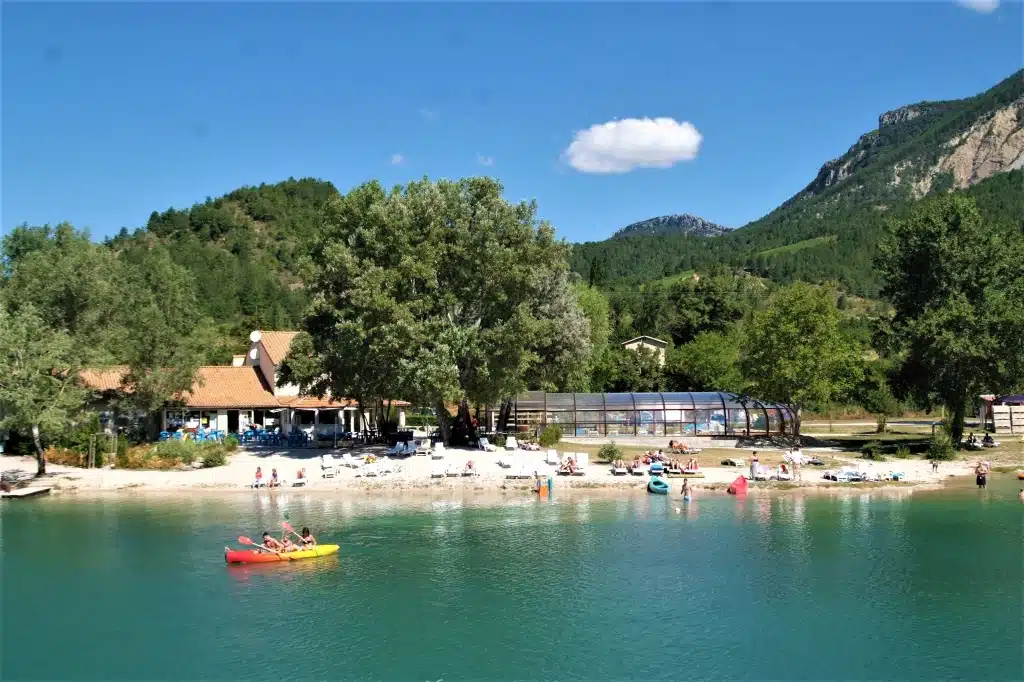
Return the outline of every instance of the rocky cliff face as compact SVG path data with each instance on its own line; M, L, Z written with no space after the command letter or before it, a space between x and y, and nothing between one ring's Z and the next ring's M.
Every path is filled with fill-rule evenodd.
M631 224L617 231L612 238L663 235L687 235L705 237L714 237L728 232L729 228L716 224L699 217L686 214L676 214L652 218Z
M785 205L812 198L841 185L850 185L849 191L866 183L878 200L898 197L919 198L931 192L967 188L995 174L1024 167L1024 71L1020 71L983 94L963 100L918 103L880 114L877 129L862 136L845 154L824 164L812 182ZM886 177L886 182L874 182L870 175ZM850 180L857 175L861 180Z
M1024 96L1013 103L975 121L968 130L946 141L937 163L922 169L913 185L914 197L925 196L933 187L938 176L949 173L952 177L952 186L946 189L964 189L996 174L1024 167Z

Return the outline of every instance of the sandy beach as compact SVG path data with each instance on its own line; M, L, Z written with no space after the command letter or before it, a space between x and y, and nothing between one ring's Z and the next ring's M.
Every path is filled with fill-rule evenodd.
M544 452L519 452L530 478L509 478L518 469L499 466L499 459L511 460L516 453L492 452L464 449L449 449L442 461L423 455L392 459L383 458L383 447L370 447L341 451L313 450L284 450L267 448L239 449L224 466L208 469L173 471L128 470L111 468L83 469L49 464L45 484L54 486L56 492L138 490L154 491L207 490L250 490L257 467L261 467L266 481L275 468L287 489L322 492L367 490L426 491L430 489L476 491L529 490L534 486L533 473L555 477L554 490L572 488L623 490L644 490L648 476L613 474L609 465L594 462L593 454L583 476L557 475L557 467L546 463ZM802 466L801 481L757 483L751 489L833 488L879 486L887 483L838 484L822 478L825 471L849 464L871 474L904 473L903 481L893 486L936 486L952 476L973 476L974 458L941 463L936 474L927 460L911 459L871 462L842 453L804 449L805 455L822 457L827 463L826 467ZM723 450L708 450L700 458L712 466L701 465L702 478L690 478L691 485L701 488L722 489L742 474L749 474L749 467L720 466ZM320 456L329 453L337 459L344 455L375 454L394 471L369 477L363 467L339 466L333 477L323 477ZM2 470L17 469L34 473L36 465L33 458L6 456L0 459ZM783 450L760 450L762 464L774 465L782 458ZM299 470L305 468L308 483L301 489L293 486ZM460 474L471 459L478 473L470 476ZM730 457L750 458L747 450L726 451ZM668 480L674 489L682 484L681 477ZM997 452L985 453L985 458L997 462ZM558 451L572 451L570 445ZM447 475L437 476L443 469Z

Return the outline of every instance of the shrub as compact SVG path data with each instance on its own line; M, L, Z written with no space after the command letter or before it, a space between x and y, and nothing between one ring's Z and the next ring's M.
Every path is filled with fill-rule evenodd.
M861 458L873 461L877 461L881 462L886 460L884 453L884 447L881 442L873 441L862 446L861 453Z
M168 462L189 464L193 463L196 459L202 446L193 441L175 440L174 439L158 442L152 449L153 455L158 458Z
M202 451L202 459L204 468L216 467L225 465L227 461L227 446L214 443L204 444Z
M876 432L880 434L884 434L887 429L888 418L889 418L887 414L881 413L876 415Z
M119 468L130 468L128 461L128 450L129 450L127 437L123 433L118 436L115 454L115 466Z
M551 447L557 444L561 439L563 434L560 425L548 425L541 433L539 439L539 444L543 447Z
M232 434L224 438L223 446L226 452L233 452L237 450L240 445L239 439L236 435Z
M935 460L952 460L955 456L955 451L952 440L944 428L936 431L931 441L928 451L929 458Z
M80 467L85 467L87 456L73 449L51 446L45 450L45 455L47 462L58 465Z
M894 456L899 459L907 459L912 457L912 453L909 447L905 445L901 445L895 450Z
M496 435L494 445L500 448L504 448L507 440L506 436L502 435Z
M601 461L610 462L623 458L623 452L613 441L603 445L602 445L598 453L598 456Z

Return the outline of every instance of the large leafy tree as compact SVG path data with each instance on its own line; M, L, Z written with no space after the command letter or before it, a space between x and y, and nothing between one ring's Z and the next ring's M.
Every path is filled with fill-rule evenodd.
M942 403L952 411L951 432L954 442L959 443L968 406L977 393L1015 389L1024 381L1024 261L1024 234L1019 229L999 229L985 224L973 199L950 194L921 204L905 219L889 222L889 239L883 244L879 263L884 282L882 293L892 304L896 313L880 329L883 342L903 363L898 387L927 404Z
M823 405L848 394L859 378L862 364L855 347L840 330L840 318L833 293L826 289L801 282L777 291L764 309L755 313L745 329L744 357L741 362L742 373L752 384L751 390L759 397L779 402L788 406L794 415L794 438L799 438L802 411L808 404Z
M147 428L150 436L155 435L156 426L155 415L161 409L176 402L181 394L192 387L202 358L202 350L198 344L203 321L200 315L192 276L183 268L173 263L165 249L157 247L138 262L126 266L121 288L123 299L118 311L118 322L123 334L121 357L129 370L123 381L128 406L148 414Z
M44 442L52 439L66 430L83 407L86 395L77 383L78 367L74 344L66 333L50 328L32 305L21 305L17 311L10 310L6 304L0 302L0 428L15 431L31 437L37 457L37 475L44 475L46 470Z
M459 404L463 422L468 422L470 404L493 404L528 387L530 380L546 384L559 375L557 368L573 367L586 357L590 344L589 326L572 292L567 263L568 247L555 239L553 227L537 220L535 204L504 201L501 185L489 178L471 178L456 182L424 180L388 191L373 181L327 203L322 225L312 246L306 280L314 299L303 325L311 340L303 362L289 362L290 376L308 390L376 402L396 395L435 408L445 441L449 439L447 404Z
M728 333L707 331L700 333L690 342L675 348L669 353L666 371L673 389L684 391L726 391L742 393L746 384L739 367L741 337L736 329Z

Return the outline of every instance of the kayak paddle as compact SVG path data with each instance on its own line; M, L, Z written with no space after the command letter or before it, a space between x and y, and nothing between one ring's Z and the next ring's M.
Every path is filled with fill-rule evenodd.
M286 521L282 521L282 527L286 532L294 534L298 538L304 542L304 538L300 534L295 531L291 525ZM309 547L304 545L303 548L309 549Z
M258 545L249 538L244 536L238 536L238 542L243 545L255 546L267 551L270 551L276 554L283 559L286 558L279 551L266 547L262 545Z

